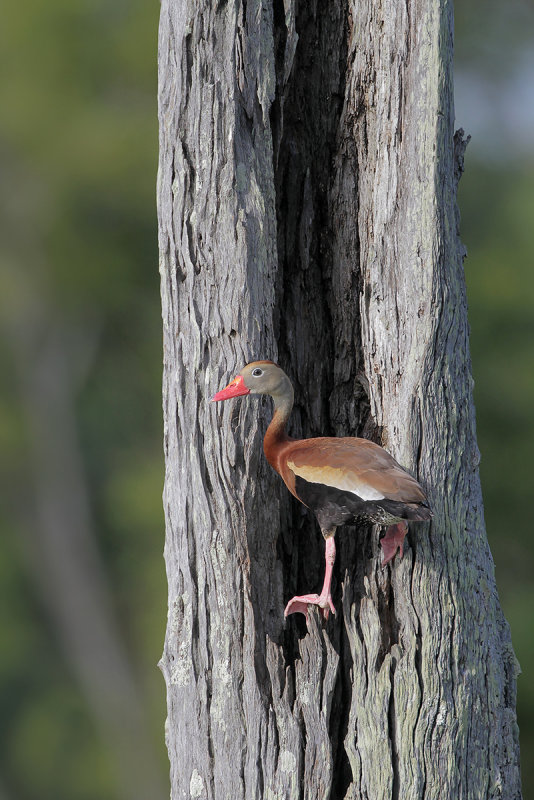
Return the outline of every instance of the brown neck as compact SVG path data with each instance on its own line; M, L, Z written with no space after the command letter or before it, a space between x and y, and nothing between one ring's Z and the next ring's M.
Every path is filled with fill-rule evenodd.
M293 405L294 398L292 386L289 385L288 391L281 395L273 396L274 402L274 414L266 432L264 439L264 451L267 459L273 468L279 471L277 463L279 450L283 444L290 440L285 430L286 423L290 415Z

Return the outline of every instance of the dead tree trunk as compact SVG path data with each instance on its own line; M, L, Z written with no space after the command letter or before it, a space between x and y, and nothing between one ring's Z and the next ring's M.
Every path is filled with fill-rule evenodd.
M162 0L159 55L161 148L158 191L164 337L165 501L169 616L162 668L167 685L172 798L248 799L435 798L520 798L515 695L516 664L498 598L484 528L468 347L468 330L456 194L465 144L452 130L452 4L437 2L343 2ZM284 603L294 592L321 584L322 546L317 526L292 499L263 459L261 440L271 411L268 405L236 401L221 408L209 403L210 395L254 357L276 359L295 382L297 404L291 427L293 435L367 435L384 444L427 488L435 514L433 524L410 532L403 560L381 570L376 529L344 529L339 532L335 618L323 626L313 610L307 633L302 619L283 624Z

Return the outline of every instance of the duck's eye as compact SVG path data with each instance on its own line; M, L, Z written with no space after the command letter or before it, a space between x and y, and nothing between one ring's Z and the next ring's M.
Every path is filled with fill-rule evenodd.
M255 377L259 377L263 375L263 370L259 368L255 368L252 372L252 376Z

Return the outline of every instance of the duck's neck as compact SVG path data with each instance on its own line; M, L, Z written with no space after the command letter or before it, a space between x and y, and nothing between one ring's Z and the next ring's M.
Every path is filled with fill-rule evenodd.
M264 438L264 451L267 459L271 465L278 471L278 455L280 448L285 442L289 441L285 428L288 419L292 410L294 399L293 389L288 379L288 387L283 393L273 396L274 404L274 412L273 417L269 425Z

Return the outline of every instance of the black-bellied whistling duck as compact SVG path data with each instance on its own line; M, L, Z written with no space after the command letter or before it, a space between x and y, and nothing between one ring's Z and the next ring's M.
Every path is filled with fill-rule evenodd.
M389 527L381 541L384 565L393 559L399 549L402 558L403 543L407 528L406 521L427 521L433 516L421 486L380 446L366 439L321 437L302 440L291 439L286 433L285 426L293 406L294 396L292 384L281 368L271 361L258 361L247 365L228 386L213 396L213 402L250 394L270 394L274 401L274 414L264 438L264 452L269 463L279 474L292 494L315 513L326 542L324 584L320 595L312 594L293 597L286 606L285 616L297 612L307 614L309 604L319 605L326 619L330 610L335 613L330 589L332 572L336 554L334 536L337 526L356 520L363 520Z

